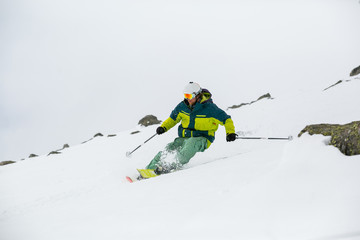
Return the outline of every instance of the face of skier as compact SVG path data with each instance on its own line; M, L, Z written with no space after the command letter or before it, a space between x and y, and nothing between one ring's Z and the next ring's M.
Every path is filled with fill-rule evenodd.
M185 93L184 95L185 99L187 99L188 102L190 106L192 106L196 104L196 103L199 99L201 95L202 94L197 94L199 95Z
M191 106L195 104L197 100L197 97L195 97L191 99L188 99L188 101L190 105Z
M188 102L190 106L192 106L197 102L198 98L198 96L196 96L193 94L184 94L184 95Z

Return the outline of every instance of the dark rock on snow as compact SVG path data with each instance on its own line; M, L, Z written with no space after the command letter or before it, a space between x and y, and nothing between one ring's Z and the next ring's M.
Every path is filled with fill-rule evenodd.
M359 74L360 74L360 66L358 66L358 67L352 70L350 74L350 76L355 76Z
M328 89L333 87L343 82L344 81L340 80L339 81L332 85L328 87L323 90L324 91L328 90Z
M57 154L61 154L61 152L57 151L51 151L48 155L48 156L51 155Z
M10 164L15 163L15 161L2 161L1 163L0 161L0 166L2 166Z
M242 103L238 105L234 105L230 107L226 108L229 109L234 109L239 108L246 105L250 105L260 100L265 99L273 99L271 95L269 94L271 93L266 93L268 94L265 94L261 96L256 100L249 103Z
M321 134L325 136L332 136L329 144L334 146L338 148L342 153L348 156L360 154L360 121L355 121L344 125L334 124L324 124L308 125L298 134L299 138L303 133L307 132L311 135L316 134Z
M146 127L149 126L157 124L160 124L161 123L160 119L159 121L156 116L152 115L148 115L146 116L139 121L138 124Z

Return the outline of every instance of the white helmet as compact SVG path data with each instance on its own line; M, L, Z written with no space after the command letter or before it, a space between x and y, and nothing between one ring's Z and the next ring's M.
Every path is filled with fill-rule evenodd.
M183 92L185 93L183 94L193 94L195 96L199 94L202 90L199 84L194 82L188 82L190 83L186 85Z

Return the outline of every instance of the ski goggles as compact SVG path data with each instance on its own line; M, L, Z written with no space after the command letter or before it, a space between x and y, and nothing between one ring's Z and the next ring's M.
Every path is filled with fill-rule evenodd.
M185 98L190 100L194 98L195 96L195 94L192 94L184 93L184 96Z

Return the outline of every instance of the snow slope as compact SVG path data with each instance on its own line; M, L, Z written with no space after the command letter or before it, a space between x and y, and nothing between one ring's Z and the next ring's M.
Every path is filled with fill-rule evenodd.
M227 107L238 102L248 102L268 91L277 97L285 91L305 90L328 86L328 82L337 81L359 64L359 45L360 5L357 0L195 0L170 1L160 0L51 0L3 0L0 4L0 122L0 161L21 159L33 153L42 155L67 143L73 146L96 132L119 132L132 128L137 121L146 114L153 114L164 119L178 99L174 98L188 81L197 81L212 90L217 104ZM168 99L159 105L159 97Z
M334 147L326 145L328 137L304 135L300 138L295 137L307 124L324 123L345 123L360 119L359 113L352 105L360 100L357 90L360 86L360 78L352 78L350 82L345 82L326 91L311 90L301 93L276 96L271 100L262 100L254 104L227 111L233 118L237 130L251 136L294 136L294 141L240 140L230 143L226 142L224 129L220 126L215 143L205 153L198 153L182 171L131 184L125 182L124 177L135 173L135 169L144 167L156 153L176 136L175 128L162 136L157 136L135 152L131 158L125 158L125 152L133 149L155 133L156 125L147 128L139 127L120 133L115 137L98 137L86 143L63 150L62 154L33 158L0 168L0 240L29 240L156 239L323 239L360 239L360 176L358 172L360 165L360 156L345 157ZM139 134L129 134L136 130L140 130Z

